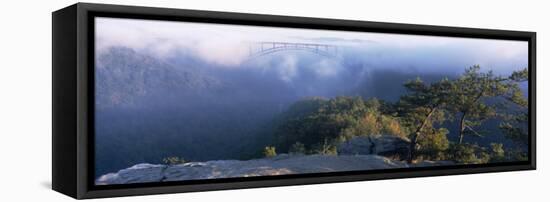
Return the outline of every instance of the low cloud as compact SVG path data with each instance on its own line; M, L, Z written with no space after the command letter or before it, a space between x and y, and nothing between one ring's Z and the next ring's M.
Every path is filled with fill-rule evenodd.
M526 66L528 50L527 42L514 41L427 36L337 31L249 26L163 21L108 18L96 18L96 51L100 52L112 46L124 46L162 58L176 57L183 53L219 67L234 68L253 67L245 64L249 58L250 48L254 43L262 41L273 41L303 43L319 43L339 46L340 59L320 59L304 62L302 58L288 56L278 62L282 78L290 81L297 71L295 65L307 63L311 66L316 68L315 72L321 76L330 76L341 72L342 64L355 61L371 68L383 68L420 69L430 71L449 71L448 67L458 71L470 65L477 64L497 72L506 72Z

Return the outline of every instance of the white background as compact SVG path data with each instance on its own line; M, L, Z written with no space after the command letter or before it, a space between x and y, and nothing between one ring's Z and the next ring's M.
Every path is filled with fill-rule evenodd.
M354 1L340 0L336 1L260 0L231 0L127 1L93 1L89 2L226 11L361 20L501 29L537 31L537 64L538 92L537 106L538 132L538 169L534 171L435 177L301 186L223 191L101 199L111 201L263 201L389 201L525 201L532 199L539 201L550 200L549 141L546 135L550 130L550 126L545 117L550 113L550 96L545 88L550 88L549 66L550 28L548 23L550 8L545 1L514 0L480 1L472 0L448 1L435 0L431 1L415 0L370 2L366 0ZM0 194L0 201L68 201L70 198L50 190L51 182L51 12L74 3L70 1L55 0L51 1L2 1L0 8Z

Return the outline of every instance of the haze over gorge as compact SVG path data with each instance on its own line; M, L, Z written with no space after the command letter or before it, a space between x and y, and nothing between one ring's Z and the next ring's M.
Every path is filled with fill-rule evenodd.
M514 41L332 31L120 19L100 18L96 20L95 84L95 170L96 184L117 184L309 173L401 168L424 166L522 161L526 150L526 120L522 119L527 110L525 101L527 94L527 43ZM259 42L283 42L293 44L317 44L322 49L292 48L257 54L268 47L258 47ZM334 51L318 53L325 47L335 47Z

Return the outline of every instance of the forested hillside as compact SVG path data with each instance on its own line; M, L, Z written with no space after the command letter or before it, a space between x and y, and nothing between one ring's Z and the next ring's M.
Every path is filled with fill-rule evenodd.
M305 154L338 155L339 145L358 137L368 137L380 135L396 136L408 142L409 147L386 156L400 161L437 160L453 161L459 163L479 163L522 160L526 158L527 140L527 106L524 85L527 78L527 71L523 70L504 75L481 70L479 66L466 67L462 74L424 73L378 69L367 73L357 67L350 67L342 77L328 77L322 73L318 75L304 63L305 67L290 81L273 69L252 71L248 69L224 69L211 64L197 61L187 63L176 58L157 58L125 47L114 47L100 54L97 59L96 82L96 177L140 163L161 163L237 159L246 160L286 153ZM250 62L247 66L260 65Z

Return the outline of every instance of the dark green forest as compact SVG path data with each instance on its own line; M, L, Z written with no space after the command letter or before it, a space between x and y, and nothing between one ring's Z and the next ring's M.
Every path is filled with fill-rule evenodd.
M275 120L271 144L266 145L261 155L272 157L278 153L338 155L338 145L355 137L363 136L367 137L380 134L397 136L408 140L409 144L407 151L391 157L411 163L422 161L452 161L459 164L474 164L494 162L519 161L527 160L528 136L528 104L526 96L520 88L520 83L528 81L528 70L524 69L505 76L497 75L490 71L483 73L478 65L467 68L458 78L443 78L438 81L426 82L418 78L413 78L403 84L406 91L398 101L390 102L373 97L368 99L358 96L343 96L331 98L308 97L294 103ZM493 142L488 146L466 141L466 137L484 138L487 134L497 132L488 130L487 125L494 124L495 120L498 124L498 129L505 139L514 143L506 147L502 142ZM449 134L452 130L457 134Z

